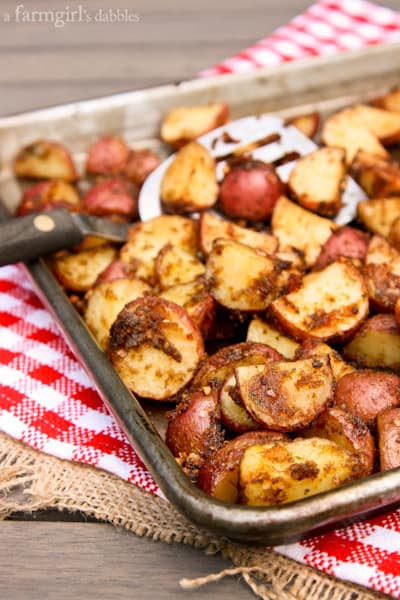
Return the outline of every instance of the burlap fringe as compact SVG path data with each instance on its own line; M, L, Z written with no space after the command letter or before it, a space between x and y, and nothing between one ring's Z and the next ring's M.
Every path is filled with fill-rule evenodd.
M182 579L181 584L184 589L192 589L227 576L240 574L256 595L264 600L376 600L385 596L360 587L335 580L308 567L275 553L270 549L237 544L198 528L189 522L167 502L132 485L115 476L98 469L61 460L35 451L0 432L0 520L16 512L31 512L48 508L81 513L126 529L140 536L167 543L183 543L199 548L208 553L219 553L230 560L235 567L195 580Z

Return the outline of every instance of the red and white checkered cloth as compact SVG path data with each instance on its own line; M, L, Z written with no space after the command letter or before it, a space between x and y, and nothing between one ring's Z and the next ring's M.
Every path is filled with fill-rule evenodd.
M54 320L40 302L22 265L0 268L0 429L39 450L64 458L86 463L106 469L152 493L159 493L158 487L97 394L90 379L66 345ZM304 57L337 52L373 44L400 40L400 15L364 0L322 0L271 36L223 63L200 74L204 76L245 71ZM293 544L278 547L279 552L340 578L358 583L400 598L400 510Z

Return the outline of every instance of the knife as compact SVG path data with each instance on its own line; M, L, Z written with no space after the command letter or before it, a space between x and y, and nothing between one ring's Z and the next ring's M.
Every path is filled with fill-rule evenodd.
M116 224L109 220L79 213L69 213L64 207L37 214L33 214L22 217L8 219L0 223L0 265L10 264L21 261L25 262L46 254L77 245L89 234L101 237L112 242L123 242L127 239L129 224Z

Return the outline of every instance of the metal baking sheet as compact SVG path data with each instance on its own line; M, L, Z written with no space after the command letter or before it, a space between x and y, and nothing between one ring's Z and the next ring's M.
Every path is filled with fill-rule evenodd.
M393 44L333 57L317 58L244 75L233 75L193 81L50 108L0 119L0 196L2 200L0 219L14 212L22 190L12 174L12 160L19 147L41 137L48 137L65 142L73 152L78 164L83 164L85 148L98 136L112 132L122 134L131 145L140 147L146 145L166 153L157 138L161 117L174 106L224 101L230 104L232 118L269 112L286 118L318 109L323 116L346 105L374 97L400 84L400 44ZM314 531L356 518L398 503L400 499L400 468L363 479L328 492L286 505L257 508L226 504L209 497L196 488L180 469L142 406L126 388L43 261L39 260L26 265L44 302L54 315L71 347L88 370L104 401L115 416L168 499L193 522L216 533L241 541L251 541L272 545L290 542Z

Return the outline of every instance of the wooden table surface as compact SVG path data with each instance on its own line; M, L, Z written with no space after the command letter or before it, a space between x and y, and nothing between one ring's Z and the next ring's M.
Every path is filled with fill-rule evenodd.
M1 0L0 8L0 116L29 109L189 78L202 69L212 65L263 37L311 4L308 0L280 0L276 3L265 0L202 0L198 3L185 0L139 0L117 3L100 0L60 2L43 1L25 2L25 8L38 10L71 7L81 4L88 11L120 6L138 14L140 22L127 24L76 23L58 27L48 23L15 22L17 1ZM11 600L28 599L90 600L95 599L132 600L184 598L221 600L236 597L243 599L255 597L239 579L228 579L194 592L181 592L178 582L181 577L196 577L222 569L228 564L217 557L206 556L194 549L177 545L173 547L144 540L104 524L83 521L77 516L66 522L52 512L31 520L24 516L1 523L0 565L0 597ZM386 0L383 4L398 9L398 0Z

